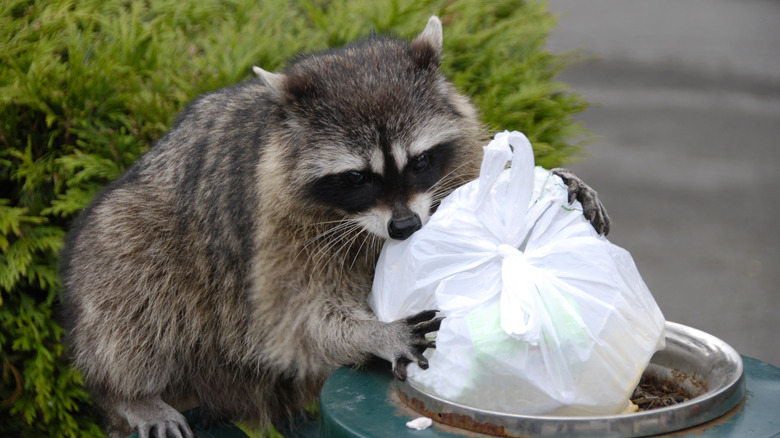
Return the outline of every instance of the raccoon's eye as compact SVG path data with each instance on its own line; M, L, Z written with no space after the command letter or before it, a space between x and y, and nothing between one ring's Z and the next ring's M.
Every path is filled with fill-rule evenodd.
M429 158L427 154L423 153L416 158L413 163L413 167L412 167L415 172L420 172L428 168L430 164Z
M345 173L344 176L345 179L350 185L357 186L363 185L367 180L366 175L362 172L353 170Z

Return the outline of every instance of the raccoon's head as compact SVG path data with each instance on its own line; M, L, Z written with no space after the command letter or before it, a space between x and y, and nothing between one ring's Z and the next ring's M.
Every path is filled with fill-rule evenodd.
M442 197L465 182L476 177L481 155L482 129L473 108L438 71L442 44L442 27L438 17L432 17L423 31L410 43L389 37L373 36L342 48L301 57L281 73L270 73L255 67L255 72L272 91L279 104L280 139L289 192L309 211L329 220L346 220L381 238L406 239L426 222Z

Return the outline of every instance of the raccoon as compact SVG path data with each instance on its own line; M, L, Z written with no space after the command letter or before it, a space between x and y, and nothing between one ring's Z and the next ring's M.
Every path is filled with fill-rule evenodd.
M424 334L437 330L441 320L433 309L389 324L377 320L366 304L379 251L385 239L405 239L424 225L443 197L478 174L485 134L474 108L438 71L442 44L441 20L433 16L423 31L410 42L387 36L373 35L339 49L300 56L278 74L256 68L257 78L198 97L186 107L171 129L119 179L105 188L76 221L67 237L62 262L64 320L70 352L97 404L106 412L110 436L121 437L136 429L140 436L194 436L177 408L195 400L205 423L230 420L257 424L290 421L307 401L315 399L326 377L339 366L360 364L374 356L390 361L395 376L404 380L409 362L427 368L424 350L435 346ZM595 226L604 231L609 219L594 191L562 168L573 198L580 199Z

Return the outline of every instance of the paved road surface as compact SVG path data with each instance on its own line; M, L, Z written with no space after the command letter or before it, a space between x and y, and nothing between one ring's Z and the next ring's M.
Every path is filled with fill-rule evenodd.
M610 240L630 251L668 320L696 327L723 339L743 354L780 366L780 23L780 2L772 0L646 0L551 0L550 9L559 16L559 25L552 35L547 48L557 52L580 48L595 58L564 71L559 78L595 104L578 118L593 132L596 140L588 146L589 158L569 166L598 191L614 220Z

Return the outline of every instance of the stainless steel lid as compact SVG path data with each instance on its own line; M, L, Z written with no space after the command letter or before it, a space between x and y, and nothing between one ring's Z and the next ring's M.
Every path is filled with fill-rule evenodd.
M734 349L720 339L699 330L676 323L666 322L666 348L654 355L644 375L675 383L694 396L690 400L671 406L628 414L600 416L575 417L514 415L484 410L451 402L423 392L406 382L397 381L397 390L400 398L413 409L440 422L478 432L507 437L535 436L576 437L596 436L601 437L634 437L660 434L695 426L717 418L737 406L745 396L744 372L742 358Z

